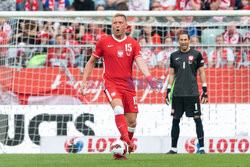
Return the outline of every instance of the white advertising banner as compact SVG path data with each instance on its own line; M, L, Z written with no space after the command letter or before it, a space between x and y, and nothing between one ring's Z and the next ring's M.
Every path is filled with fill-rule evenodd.
M114 137L96 137L98 136L90 137L43 137L41 141L41 153L103 153L110 153L110 146L113 142L120 138ZM205 138L205 149L206 153L250 153L250 149L249 147L250 141L250 137L230 137L214 138ZM136 146L135 153L166 153L171 147L171 137L149 136L144 136L142 137L134 137L133 142ZM197 138L184 137L180 137L178 144L178 153L199 153L199 146Z
M120 136L115 124L113 111L108 104L103 104L101 105L45 105L0 105L0 152L11 153L40 153L41 151L40 146L42 137L51 137L86 136ZM237 138L236 142L229 140L223 141L219 141L213 138L213 141L208 140L207 144L212 144L211 151L220 152L215 144L219 144L224 147L227 143L228 147L234 143L235 147L245 146L238 138L240 136L244 137L250 135L250 117L249 104L208 104L206 105L202 105L202 114L203 125L205 133L205 137L217 137L220 139L228 136L232 139ZM151 141L158 141L160 137L157 138L153 136L171 136L172 117L170 115L170 107L164 104L139 104L139 112L137 120L137 125L135 133L135 137L143 137L145 136L155 138ZM185 136L196 137L195 123L192 118L186 118L185 116L181 119L180 128L180 137ZM186 143L180 139L179 144ZM159 151L167 151L167 146L166 149ZM165 142L169 144L171 142Z

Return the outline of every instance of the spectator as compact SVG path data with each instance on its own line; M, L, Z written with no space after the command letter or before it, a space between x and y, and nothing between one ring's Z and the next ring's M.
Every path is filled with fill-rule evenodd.
M162 9L160 1L156 0L154 0L152 3L151 7L152 11L162 11ZM166 18L162 17L149 17L151 18L147 21L150 22L165 22L168 20Z
M102 11L106 10L105 3L104 1L98 1L97 5L96 6L96 11ZM103 24L101 24L100 26L100 30L101 28L105 33L110 34L111 34L111 28L112 30L111 25ZM104 18L100 17L101 18L97 18L99 22L100 21L109 20L108 18Z
M199 45L201 45L200 40L197 36L196 37L195 35L191 37L190 40L190 44L193 45L191 48L197 50L202 53L203 58L204 62L204 67L207 67L208 65L207 55L206 51L202 50L201 46ZM197 46L198 45L200 46Z
M143 26L142 30L141 28L140 36L138 37L143 38L144 37L146 41L147 44L152 44L152 34L151 36L152 30L152 26Z
M224 33L223 32L224 42L226 44L238 44L242 43L242 37L240 33L236 31L238 30L237 29L236 26L232 25L228 25Z
M112 10L116 9L116 5L119 3L128 1L126 0L105 0L106 8L106 10Z
M213 3L209 6L211 6L211 10L234 10L235 6L235 0L212 0L211 3ZM226 19L226 17L224 16L214 16L213 18L208 21L213 22L218 22L225 21Z
M200 10L201 8L201 1L199 0L177 0L176 3L176 9L179 10Z
M250 10L250 5L249 0L241 0L242 6L241 10ZM242 16L241 18L240 16L240 21L246 23L244 24L248 24L250 21L250 17L248 16Z
M146 38L141 36L142 37L140 37L137 39L138 43L142 46L141 48L142 56L144 60L144 61L150 69L150 67L154 67L153 58L153 56L152 58L153 54L151 50L148 46L144 46L142 45L146 45L148 44Z
M227 44L241 44L243 42L243 38L239 32L237 30L236 26L232 25L228 25L224 33L223 34L224 43ZM240 51L240 47L233 47L233 50L236 56L237 54L239 53L236 53Z
M50 39L53 37L54 39L57 34L58 32L59 23L55 23L50 21L46 21L42 22L44 21L40 21L38 22L39 26L39 33L41 34L42 32L46 32L50 35L52 35Z
M8 43L10 41L12 37L12 32L13 34L12 29L12 28L7 19L8 18L2 18L4 17L0 18L0 31L1 29L3 33L6 34L7 40Z
M235 0L221 0L219 7L219 10L234 10L235 6Z
M52 35L45 31L41 31L38 35L37 38L36 43L40 45L49 45L49 41L52 37ZM46 53L48 52L48 48L46 47L42 47L38 48L36 48L36 49L31 51L35 52L33 51L41 53Z
M103 37L107 36L107 34L101 29L100 25L96 24L89 24L88 27L88 32L83 35L81 44L93 45L96 44L97 41ZM85 64L87 62L86 59L87 61L90 57L92 53L92 49L94 49L91 47L86 47L88 48L84 48L83 53L84 51L85 57L82 59L85 60ZM100 58L98 62L96 65L96 67L102 67L102 63Z
M65 31L66 27L73 27L75 35L75 39L79 42L81 41L81 37L84 35L85 31L84 23L75 22L71 22L69 21L65 23L62 23L61 27L60 25L60 31L63 33ZM67 11L75 11L75 8L71 5L67 7L66 10ZM75 20L79 19L81 18L75 18Z
M95 10L95 5L93 1L91 0L74 0L73 5L76 11L91 11Z
M28 44L28 38L27 36L23 36L22 38L23 40L17 44L18 48L9 48L6 53L6 57L8 60L8 65L13 66L25 67L27 63L30 56L31 51L30 48L25 47L21 47L19 46L24 46Z
M217 67L215 68L222 67L233 67L234 59L234 57L233 50L229 48L220 46L216 46L215 49L208 54L208 67ZM216 44L220 45L224 43L223 40L223 36L219 35L217 36L216 37Z
M68 45L79 45L79 42L75 40L75 29L74 31L73 27L68 27L64 30L63 34L65 39L65 44ZM72 47L74 48L70 48L68 49L72 50L75 56L80 54L80 47Z
M16 4L15 0L1 0L0 3L0 11L16 11Z
M54 48L50 48L48 52L48 55L46 59L45 65L48 67L56 66L67 67L74 67L73 57L71 51L69 49L59 46L61 47L57 47L55 46ZM56 36L55 45L65 45L65 40L63 35L58 35Z
M250 10L250 5L249 0L241 0L242 6L244 6L240 9L243 10Z
M82 40L82 44L94 44L101 38L106 36L108 35L104 32L102 31L104 30L100 29L98 24L89 24L88 27L88 32L83 35Z
M24 21L20 23L20 28L19 30L21 34L22 32L22 35L28 37L28 44L35 44L36 42L36 38L38 34L37 31L38 33L37 28L38 30L38 24L37 26L38 22L35 20L24 20ZM21 39L19 40L22 40L22 36Z
M242 0L235 0L235 10L241 10L243 7ZM249 1L247 0L246 0L247 2Z
M250 51L249 47L250 43L250 31L249 31L247 32L246 32L244 36L244 40L243 44L246 44L247 46L242 47L240 52L237 55L236 61L236 65L234 65L238 68L242 66L246 67L250 67Z
M17 10L20 11L43 11L43 2L40 0L25 0L21 2L15 5L17 5Z
M176 0L176 10L201 10L201 1L199 0ZM184 22L191 22L193 19L193 17L179 17L179 19L180 19Z
M156 40L151 41L155 44L161 44L164 40L165 35L166 37L167 31L167 27L163 26L158 26L156 27L152 27L152 35L156 37L155 38ZM162 11L161 5L159 1L156 0L152 2L152 7L151 5L152 11ZM168 20L164 17L149 17L151 18L147 21L150 23L154 22L157 23L161 22L165 22ZM160 37L160 41L157 40L158 36L157 38L158 35ZM160 48L158 48L154 51L160 51Z
M52 11L65 11L68 6L70 5L70 1L68 0L46 0L44 6L44 8L48 8Z
M201 4L206 4L207 11L208 10L218 10L219 6L221 2L221 0L203 0L203 3ZM203 7L204 9L204 6Z
M176 0L161 0L160 2L162 10L175 10L176 4ZM166 17L166 19L170 22L175 22L175 19L172 17Z
M0 46L7 45L8 42L7 37L7 33L6 33L2 30L0 30ZM7 48L1 47L0 48L0 56L5 56L6 54Z
M150 0L128 0L128 6L130 11L147 11L149 10Z
M159 52L157 56L157 61L158 67L163 68L168 68L170 63L170 57L171 53L173 53L176 49L172 46L173 44L173 40L170 36L166 36L164 42L165 46L166 45L165 49Z
M176 6L176 0L162 0L160 1L162 9L165 10L174 10Z
M169 34L166 35L169 36L173 39L174 44L178 44L178 37L181 32L182 32L182 28L180 27L170 27L170 31Z
M102 1L101 1L98 3L97 3L96 7L96 11L102 11L106 10L105 5L106 4ZM103 3L99 3L101 2Z

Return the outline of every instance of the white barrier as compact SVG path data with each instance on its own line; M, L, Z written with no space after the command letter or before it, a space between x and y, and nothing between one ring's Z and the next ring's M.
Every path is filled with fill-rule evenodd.
M106 136L119 136L119 133L115 125L114 116L110 106L108 105L89 105L41 106L31 106L15 105L3 106L0 106L0 148L1 150L7 153L40 153L40 137L53 136L78 136L80 137L85 135ZM250 117L249 104L208 104L206 105L202 105L203 116L202 116L205 134L205 137L218 137L222 138L227 137L234 138L240 136L249 136L250 132L250 124L249 119ZM156 136L170 136L171 131L172 119L170 115L170 108L164 104L160 105L155 104L151 105L140 104L139 109L138 122L135 134L135 137L147 136L151 137ZM194 121L190 118L183 117L181 121L180 128L181 129L180 136L196 137ZM5 143L3 146L1 143Z
M205 142L205 149L206 153L250 153L250 149L249 147L250 141L250 137L223 137L219 138L207 137L204 142ZM135 153L166 153L171 147L171 137L153 136L146 136L148 137L142 136L144 137L136 137L132 140L136 146ZM82 147L76 148L75 146L75 153L110 153L110 146L115 140L120 138L114 137L96 137L98 136L90 137L81 137L77 138L77 142L81 143ZM41 153L69 153L65 150L69 147L64 145L70 140L74 137L44 137L41 141ZM178 145L178 153L199 153L199 147L197 138L184 137L180 137Z

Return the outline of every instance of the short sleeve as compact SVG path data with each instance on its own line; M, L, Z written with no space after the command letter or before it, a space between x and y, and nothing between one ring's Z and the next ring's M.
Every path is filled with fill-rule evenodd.
M136 59L138 57L142 57L141 47L137 41L135 41L134 44L134 59Z
M92 54L93 56L99 59L102 55L102 41L104 40L98 40L98 42L96 44L95 50Z
M204 62L201 52L198 52L197 63L197 68L203 67L204 66Z

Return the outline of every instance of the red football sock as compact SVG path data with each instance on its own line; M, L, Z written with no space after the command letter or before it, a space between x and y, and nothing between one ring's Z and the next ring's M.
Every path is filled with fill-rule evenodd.
M132 140L134 133L135 132L128 132L129 138L131 140Z
M129 127L128 128L128 134L131 141L132 139L134 134L135 128Z
M127 123L125 118L123 114L118 114L120 115L115 115L115 119L116 125L121 135L121 139L125 141L127 144L130 140L128 134L128 132Z

